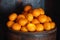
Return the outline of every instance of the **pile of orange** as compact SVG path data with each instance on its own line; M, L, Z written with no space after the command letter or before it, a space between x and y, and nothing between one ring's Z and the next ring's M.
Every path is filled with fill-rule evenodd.
M40 8L37 8L33 9L32 6L27 5L26 7L25 5L24 12L23 10L22 14L13 13L10 15L9 16L9 21L7 23L7 27L12 29L12 30L24 32L37 32L46 31L54 29L56 24L54 24L56 23L52 21L51 17L50 17L46 15L45 16L45 12L44 9Z

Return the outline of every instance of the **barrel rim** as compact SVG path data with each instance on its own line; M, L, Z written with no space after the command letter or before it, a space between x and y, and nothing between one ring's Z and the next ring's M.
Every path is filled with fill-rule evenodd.
M36 32L25 32L17 31L10 29L8 29L8 32L12 32L18 34L34 34L32 35L37 34L49 34L53 33L57 31L57 28L55 28L53 29L48 31Z

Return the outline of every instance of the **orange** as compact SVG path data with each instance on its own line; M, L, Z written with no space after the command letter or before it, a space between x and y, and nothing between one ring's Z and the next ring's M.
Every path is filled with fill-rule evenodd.
M24 20L25 16L21 14L19 14L17 18L18 19L19 19L23 18Z
M55 22L51 22L51 29L54 29L55 27Z
M27 12L31 10L32 8L32 6L28 5L27 4L24 8L24 11Z
M44 26L41 24L36 24L36 31L43 31L44 30Z
M28 13L26 17L28 21L32 21L33 20L33 16L30 12L29 15Z
M32 13L34 17L38 17L40 14L40 10L36 8L36 9L33 10Z
M47 16L45 15L40 15L38 18L38 20L41 22L39 23L43 23L46 22L47 18Z
M12 21L13 21L17 18L17 14L15 13L13 13L9 16L9 20Z
M28 32L27 28L26 27L22 27L21 30L23 32Z
M44 23L44 29L47 30L51 30L51 25L48 21L47 23Z
M20 13L17 17L17 18L16 22L17 21L20 19L25 19L25 16L21 14Z
M40 10L40 14L45 14L45 12L43 8L37 8Z
M8 28L13 27L11 26L15 23L12 21L8 21L7 23L7 27L10 27Z
M21 29L21 25L17 23L15 23L12 25L12 29L18 31Z
M40 23L37 19L33 19L32 22L34 24L36 24Z
M28 31L32 32L36 30L36 26L34 24L30 23L28 23L27 26Z
M21 26L25 26L27 24L28 20L26 19L20 19L18 22Z
M51 17L47 16L47 18L46 22L51 22L52 21Z

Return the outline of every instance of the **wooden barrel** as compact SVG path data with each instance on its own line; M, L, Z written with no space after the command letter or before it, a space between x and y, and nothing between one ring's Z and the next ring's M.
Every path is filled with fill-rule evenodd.
M40 32L19 32L11 30L8 30L7 35L7 39L10 40L56 40L56 29L53 30Z

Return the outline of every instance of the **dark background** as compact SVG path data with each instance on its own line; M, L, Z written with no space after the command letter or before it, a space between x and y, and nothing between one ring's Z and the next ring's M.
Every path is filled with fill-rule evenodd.
M54 21L56 22L56 27L58 28L57 31L58 35L57 33L57 40L60 40L60 26L59 25L60 21L59 16L60 18L59 12L60 10L58 10L59 8L58 4L59 6L59 2L58 2L54 0L46 0L45 3L45 7L46 15L49 15L53 20ZM14 11L11 11L11 9L7 10L7 9L2 10L4 9L0 6L0 40L5 40L6 38L6 33L7 31L6 26L6 22L9 14L13 12L18 12L18 13L20 12L16 10L19 9L20 9L21 5L17 3L16 4L15 9L13 8ZM1 2L1 1L0 0L0 2ZM17 4L18 4L18 5L17 6ZM20 7L19 8L19 6L20 6Z

